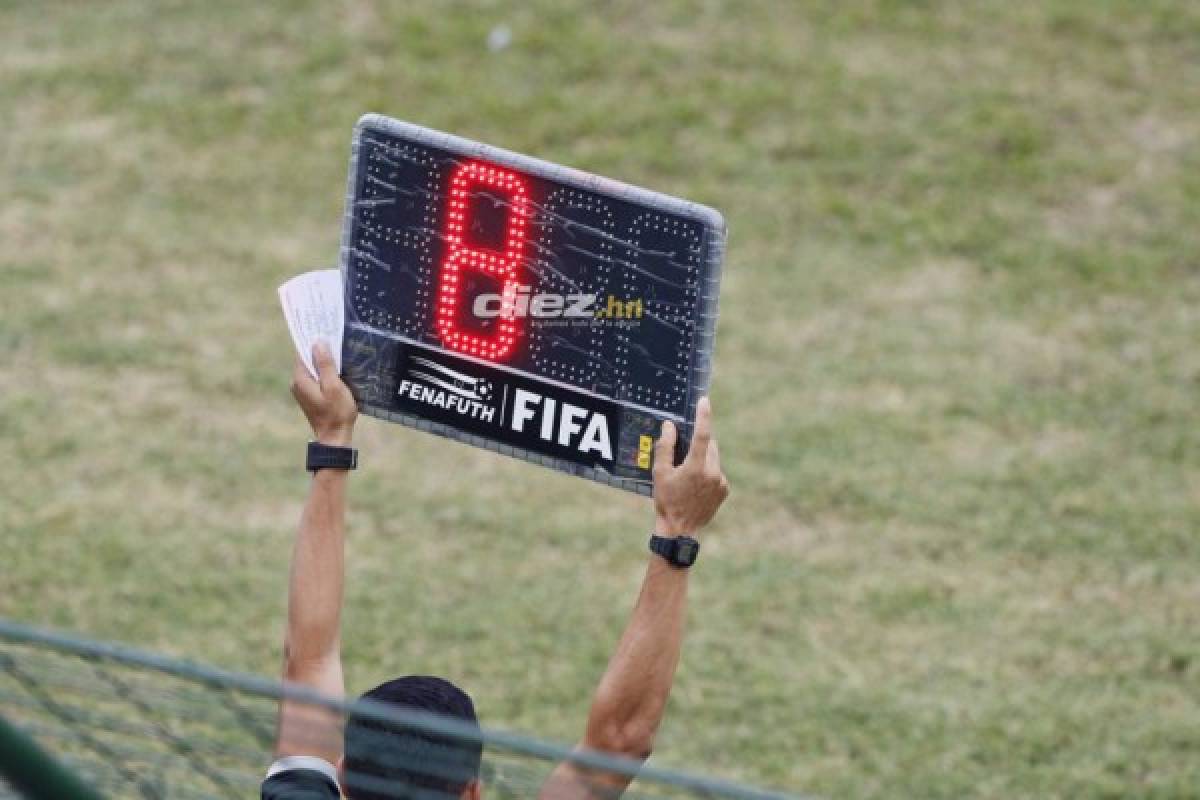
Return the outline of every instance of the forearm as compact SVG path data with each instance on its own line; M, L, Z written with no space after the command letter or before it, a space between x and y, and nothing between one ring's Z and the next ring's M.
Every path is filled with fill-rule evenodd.
M344 577L345 502L347 474L344 470L323 469L314 474L294 548L289 585L286 655L289 663L304 663L325 658L338 653Z
M589 716L587 738L589 746L634 757L646 757L650 751L669 696L679 658L685 628L688 570L674 568L658 556L651 556L635 609L597 690Z

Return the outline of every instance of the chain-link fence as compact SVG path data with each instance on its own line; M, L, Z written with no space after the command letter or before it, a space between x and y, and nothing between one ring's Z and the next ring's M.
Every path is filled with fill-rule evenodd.
M335 701L298 687L33 628L0 620L0 723L12 723L0 731L27 735L28 750L9 742L0 752L0 775L12 774L16 759L38 781L38 769L31 768L31 751L42 749L106 798L256 798L271 757L279 699L303 701L312 708L372 722L391 733L408 732L428 745L402 767L417 784L435 782L444 775L437 744L481 743L484 755L481 776L486 798L534 798L556 764L570 760L589 776L637 775L625 798L709 797L742 800L785 800L786 796L615 758L599 753L584 753L512 733L477 728L456 719L406 711L378 703ZM401 798L424 796L401 780L373 787L383 796ZM17 795L0 779L0 799ZM59 787L40 796L69 791ZM606 796L597 782L595 796Z

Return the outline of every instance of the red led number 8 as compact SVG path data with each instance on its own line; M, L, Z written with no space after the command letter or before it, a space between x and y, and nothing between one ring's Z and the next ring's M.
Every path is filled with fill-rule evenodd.
M519 270L523 257L529 205L524 182L515 172L475 162L460 163L452 174L444 229L445 253L442 263L436 309L436 328L444 344L457 351L493 360L506 359L513 350L518 330L517 321L513 313L519 284ZM463 274L472 271L498 278L502 283L500 315L491 334L486 336L461 328L459 312L463 300ZM507 198L508 211L503 250L474 246L466 241L464 234L470 227L470 192L481 188L486 192Z

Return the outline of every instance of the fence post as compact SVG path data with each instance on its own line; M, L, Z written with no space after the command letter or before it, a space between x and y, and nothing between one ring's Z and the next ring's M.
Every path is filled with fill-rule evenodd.
M0 715L0 773L17 792L32 800L103 800L103 796L96 790L84 784L76 774L65 767L36 744L34 740Z

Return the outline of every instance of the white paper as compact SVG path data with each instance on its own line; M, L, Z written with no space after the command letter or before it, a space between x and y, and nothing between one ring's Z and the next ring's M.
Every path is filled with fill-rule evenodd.
M344 306L341 273L336 268L308 272L292 278L279 287L278 291L287 325L298 354L314 378L318 376L312 358L312 348L317 341L324 341L331 350L339 373L341 372L341 363L344 315Z

